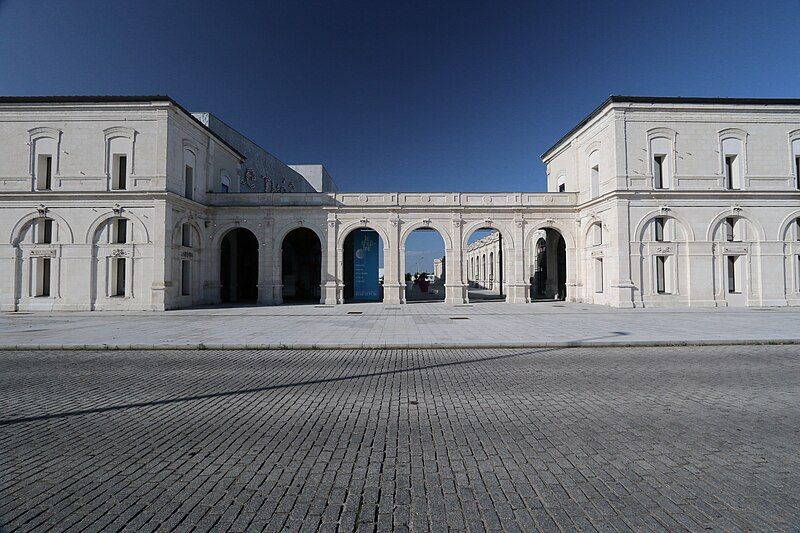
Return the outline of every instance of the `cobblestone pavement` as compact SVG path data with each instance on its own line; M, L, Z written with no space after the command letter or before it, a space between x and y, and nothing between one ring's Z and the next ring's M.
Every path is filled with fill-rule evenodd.
M596 305L549 301L542 301L530 304L511 304L503 302L483 302L468 306L454 306L436 302L419 302L394 306L377 303L367 303L332 306L301 305L218 308L200 308L162 312L112 312L0 313L0 347L27 347L53 349L91 345L156 348L171 347L197 348L200 343L210 348L267 347L305 348L451 348L540 346L544 343L581 344L589 343L618 344L692 342L800 341L800 308L691 308L617 309Z
M346 531L621 530L800 530L800 360L797 346L492 350L319 351L7 352L0 354L0 528L7 531L82 530Z

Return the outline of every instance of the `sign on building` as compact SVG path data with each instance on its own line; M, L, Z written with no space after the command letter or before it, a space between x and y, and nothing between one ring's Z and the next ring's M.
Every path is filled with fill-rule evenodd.
M379 244L377 231L369 230L358 230L355 235L353 264L354 290L353 299L363 301L378 301L380 297L379 290Z

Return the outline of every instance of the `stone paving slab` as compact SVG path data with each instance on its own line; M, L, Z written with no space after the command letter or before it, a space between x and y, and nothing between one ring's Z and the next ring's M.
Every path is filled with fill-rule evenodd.
M2 531L419 531L797 531L800 518L800 359L797 346L497 350L137 351L3 352L0 356L0 524Z
M775 343L800 342L800 308L732 309L643 309L623 310L591 305L556 302L540 302L533 304L479 303L468 306L454 306L433 302L391 306L380 304L318 305L263 307L205 308L163 312L41 313L0 313L0 349L77 348L85 349L252 348L258 349L291 348L415 348L520 347L690 344Z

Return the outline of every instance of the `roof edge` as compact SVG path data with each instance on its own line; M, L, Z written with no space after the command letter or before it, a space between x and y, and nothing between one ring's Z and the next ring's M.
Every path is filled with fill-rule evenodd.
M539 157L543 160L554 151L570 137L594 118L609 105L615 103L675 104L726 105L768 105L800 106L800 98L748 98L726 97L672 97L650 96L610 95L596 108L565 134Z
M49 103L56 104L61 103L65 104L80 103L134 103L161 102L173 105L196 124L244 161L247 157L214 132L174 99L167 95L131 95L127 96L113 95L67 95L65 96L0 96L0 104L32 104Z

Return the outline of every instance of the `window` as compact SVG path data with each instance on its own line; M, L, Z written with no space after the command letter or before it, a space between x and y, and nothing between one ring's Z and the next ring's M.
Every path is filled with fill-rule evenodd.
M591 169L591 181L590 185L591 189L591 196L594 197L598 196L599 192L599 166L593 166Z
M725 228L725 239L729 242L733 242L736 240L736 236L735 232L736 228L736 219L733 217L727 217L724 224Z
M187 247L192 247L191 238L191 225L185 222L182 226L182 246Z
M800 189L800 156L796 156L798 157L795 157L795 185L797 189Z
M666 269L668 257L666 256L656 256L656 288L658 294L663 294L667 293L666 274Z
M52 244L52 237L53 219L43 218L39 220L37 244Z
M796 240L799 241L800 241L800 217L799 217L795 220L796 224Z
M185 165L184 179L184 183L185 187L184 194L185 198L193 199L194 185L193 166Z
M191 262L188 260L181 260L181 294L186 296L191 294Z
M593 245L601 245L603 241L603 235L602 224L598 223L593 225L592 231L593 235Z
M52 155L39 155L37 161L36 178L36 186L37 190L51 190L52 186Z
M653 162L654 186L655 189L661 189L665 188L664 181L664 167L665 155L655 155Z
M736 189L734 180L736 156L725 156L725 166L726 188L730 190Z
M558 186L558 192L565 192L566 190L566 188L565 183L560 183Z
M112 271L114 281L113 290L113 296L125 296L126 290L125 291L126 279L126 258L117 258L112 260Z
M728 293L738 293L737 286L737 268L738 256L726 256L727 266L727 285Z
M223 175L221 178L220 187L220 192L224 193L228 193L230 190L230 180L227 175Z
M603 282L604 278L603 271L603 259L598 257L595 261L595 293L603 293Z
M123 244L127 242L127 219L120 218L115 220L114 227L114 238L113 243Z
M41 297L49 297L51 292L50 290L51 280L51 258L41 257L36 259L36 290L35 295Z
M655 241L659 242L663 242L664 240L665 219L662 217L656 217L654 220L654 237Z
M112 189L117 190L127 190L127 155L121 154L115 154L113 157L113 162Z

